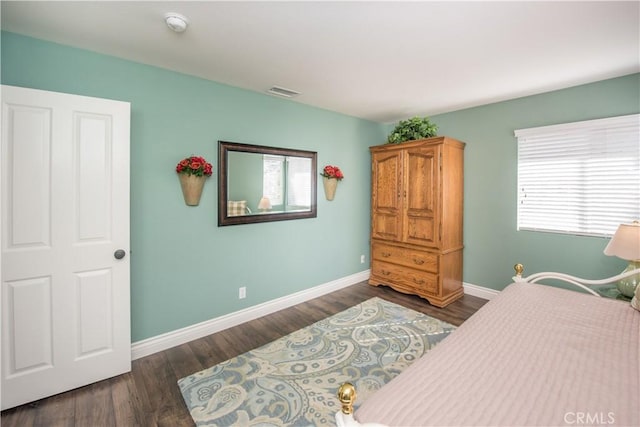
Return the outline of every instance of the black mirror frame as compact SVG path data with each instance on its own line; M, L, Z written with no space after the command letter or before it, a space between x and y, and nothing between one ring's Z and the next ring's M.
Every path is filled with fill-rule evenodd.
M300 219L317 217L317 152L255 145L223 141L218 141L218 226L259 223L276 221ZM311 206L309 211L299 212L289 212L255 215L227 216L228 187L228 152L231 151L286 156L311 158Z

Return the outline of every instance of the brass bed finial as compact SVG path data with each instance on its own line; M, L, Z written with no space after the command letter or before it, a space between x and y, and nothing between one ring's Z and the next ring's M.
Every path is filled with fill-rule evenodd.
M341 386L338 391L337 396L342 405L342 411L345 415L349 415L353 413L353 405L355 401L357 396L355 388L352 384L347 382L342 385Z
M523 264L519 263L515 264L513 268L514 268L517 277L521 277L524 270L524 268Z

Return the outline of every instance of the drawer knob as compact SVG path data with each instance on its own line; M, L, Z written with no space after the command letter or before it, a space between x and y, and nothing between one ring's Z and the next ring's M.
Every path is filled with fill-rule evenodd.
M413 260L415 264L419 265L423 265L425 261L421 259L416 259L414 258Z

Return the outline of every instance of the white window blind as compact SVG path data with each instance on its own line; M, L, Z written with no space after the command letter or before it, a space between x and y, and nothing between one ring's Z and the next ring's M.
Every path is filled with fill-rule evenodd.
M291 210L308 209L311 205L311 177L310 173L311 167L311 159L307 158L272 155L263 155L263 195L269 199L272 206L276 206L278 209Z
M310 174L311 168L311 159L299 157L287 157L287 175L288 179L287 186L287 208L295 209L307 208L311 206L311 178Z
M272 206L282 206L284 203L284 166L285 156L268 155L263 155L263 196L268 198Z
M617 117L519 130L514 131L518 144L518 230L532 230L584 235L612 236L620 223L627 223L640 218L640 114Z

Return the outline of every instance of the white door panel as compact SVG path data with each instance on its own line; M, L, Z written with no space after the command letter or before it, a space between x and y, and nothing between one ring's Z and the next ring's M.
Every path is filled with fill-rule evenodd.
M1 165L2 199L2 410L11 407L130 371L129 255L116 261L113 253L120 248L129 253L129 124L130 108L129 103L6 86L2 86L2 161Z
M8 303L2 308L6 311L7 327L11 334L7 337L10 342L9 346L13 347L13 351L8 354L9 359L4 361L8 364L7 378L28 374L34 371L50 368L53 362L52 341L51 306L51 277L39 277L30 279L14 281L5 283L3 299ZM25 340L21 337L30 337Z
M25 107L18 105L7 105L7 109L2 114L7 116L7 122L3 121L3 135L7 136L7 144L3 151L4 181L6 192L3 197L6 219L3 242L3 251L40 247L49 248L51 238L50 211L50 153L51 137L50 132L51 110L44 108ZM24 141L18 144L14 141Z
M111 351L113 347L112 330L113 319L111 290L112 279L110 270L95 270L76 274L76 304L79 329L78 334L78 345L76 358L83 358L102 352Z

